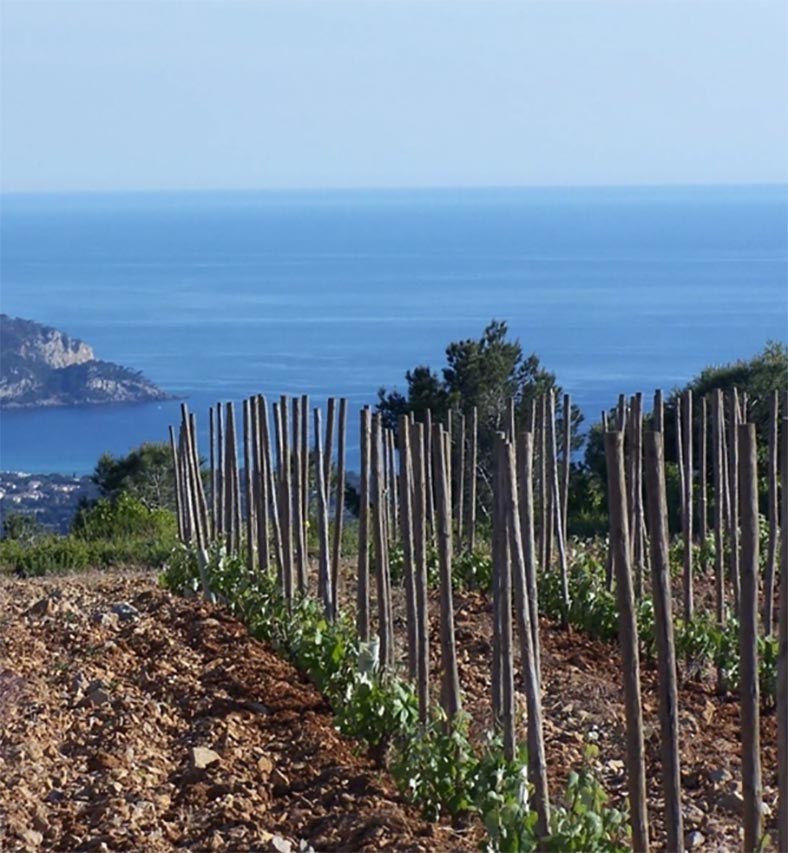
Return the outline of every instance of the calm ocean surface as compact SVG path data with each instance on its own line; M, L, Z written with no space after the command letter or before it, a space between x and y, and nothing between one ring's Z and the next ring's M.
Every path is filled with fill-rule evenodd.
M170 392L187 398L205 432L208 406L219 400L239 400L252 393L309 393L315 403L332 394L348 396L352 412L375 399L378 386L404 385L404 370L423 362L440 368L447 342L479 334L491 318L505 319L528 353L535 351L591 420L621 392L667 390L688 380L706 365L754 355L769 339L788 340L788 206L786 188L716 188L160 194L71 196L4 196L1 202L1 311L55 326L90 343L98 357L136 368ZM144 440L166 440L168 424L177 422L177 403L7 412L0 415L0 469L36 472L90 472L102 450L123 453ZM349 438L350 463L357 460L355 417Z

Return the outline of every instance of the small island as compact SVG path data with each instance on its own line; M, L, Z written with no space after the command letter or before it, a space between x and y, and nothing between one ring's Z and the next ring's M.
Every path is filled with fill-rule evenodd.
M31 321L0 314L0 408L28 408L52 406L91 405L144 402L173 399L170 395L148 380L138 371L98 359L89 345L54 328Z

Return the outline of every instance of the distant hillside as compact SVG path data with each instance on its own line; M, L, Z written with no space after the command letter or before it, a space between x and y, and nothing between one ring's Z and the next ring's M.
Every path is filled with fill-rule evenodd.
M169 395L146 379L141 373L113 363L97 360L90 346L53 328L0 313L0 407L11 408L137 402L171 399Z

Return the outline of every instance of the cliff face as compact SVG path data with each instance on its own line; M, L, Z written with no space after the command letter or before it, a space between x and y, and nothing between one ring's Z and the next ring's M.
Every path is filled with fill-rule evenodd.
M90 346L55 329L31 321L0 314L0 406L5 408L134 402L170 399L169 395L143 377L140 373L112 363L97 360Z

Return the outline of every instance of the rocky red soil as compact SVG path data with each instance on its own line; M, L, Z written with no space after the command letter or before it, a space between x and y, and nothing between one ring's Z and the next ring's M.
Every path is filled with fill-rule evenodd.
M376 850L476 850L480 829L463 832L423 822L417 809L402 802L391 780L334 729L328 703L301 675L261 644L247 636L243 626L214 607L172 596L156 587L153 576L143 574L89 575L47 580L0 582L0 850L168 851L177 849L241 851Z

